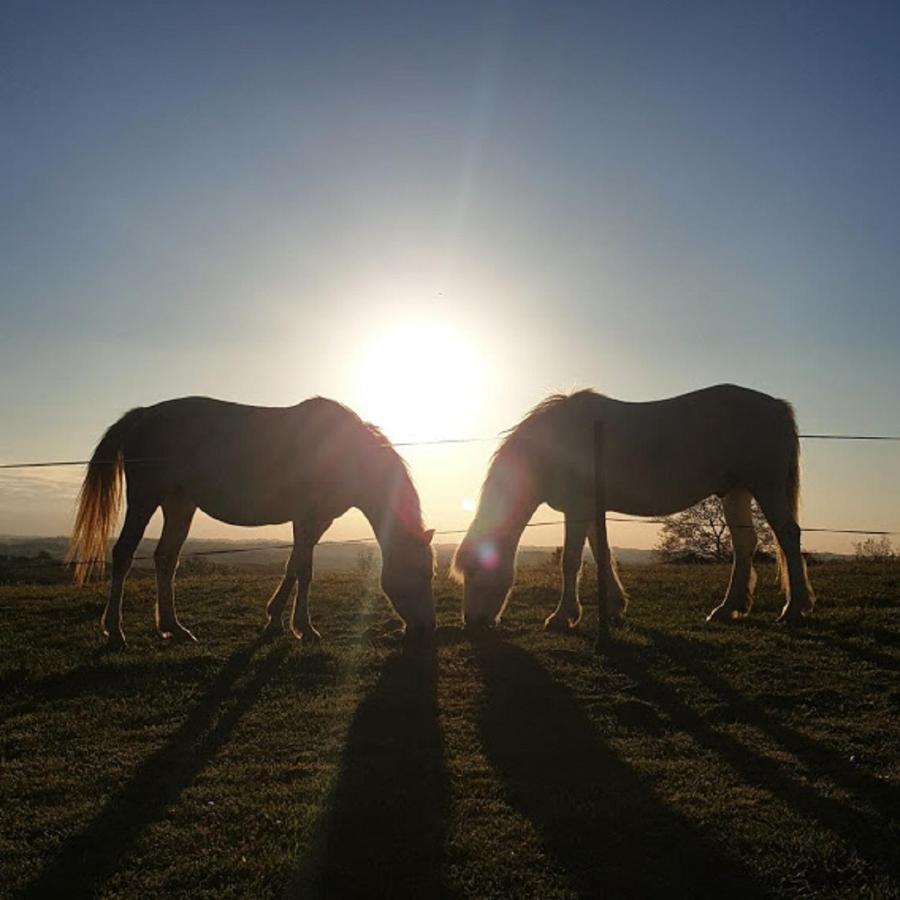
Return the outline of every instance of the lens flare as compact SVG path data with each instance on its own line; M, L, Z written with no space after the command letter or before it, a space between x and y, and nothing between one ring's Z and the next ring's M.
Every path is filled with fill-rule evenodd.
M496 547L493 542L486 541L479 544L477 551L477 557L481 568L488 570L495 570L499 561L499 555Z

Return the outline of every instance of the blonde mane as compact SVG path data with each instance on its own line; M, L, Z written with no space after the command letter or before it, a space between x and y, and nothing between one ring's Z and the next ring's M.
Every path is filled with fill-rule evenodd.
M395 498L395 509L403 524L407 526L413 534L422 535L425 531L420 502L407 462L397 451L390 440L379 426L364 420L350 408L333 399L316 396L299 405L320 409L342 424L348 425L352 430L352 438L359 441L360 445L373 451L373 458L383 461L396 477L397 494Z
M590 397L606 397L590 388L574 391L568 394L556 393L547 396L528 411L518 424L507 430L506 436L491 456L485 481L482 487L482 494L496 466L503 464L511 453L518 451L527 446L535 428L543 424L544 418L555 411L561 406Z

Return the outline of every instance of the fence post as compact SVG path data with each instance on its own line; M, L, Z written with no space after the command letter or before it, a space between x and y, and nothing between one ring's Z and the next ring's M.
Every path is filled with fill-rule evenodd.
M597 571L598 628L598 642L609 636L610 624L608 610L608 580L606 576L609 566L609 550L606 520L606 504L605 487L603 475L604 422L597 420L594 424L593 462L594 494L594 523L596 530L596 547L598 552L596 561Z

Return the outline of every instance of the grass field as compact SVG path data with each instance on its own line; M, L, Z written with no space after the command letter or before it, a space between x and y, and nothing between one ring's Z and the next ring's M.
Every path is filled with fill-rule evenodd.
M556 577L546 568L523 572L502 626L485 640L470 641L459 628L459 588L438 580L439 628L433 651L403 651L385 600L351 576L322 578L314 584L313 618L325 640L311 648L286 637L264 645L257 639L273 578L248 573L181 579L180 615L201 639L198 645L166 645L152 631L152 581L130 581L126 610L127 651L107 654L98 647L99 596L88 590L56 586L1 588L2 784L0 851L3 896L204 897L437 896L562 898L580 896L897 897L900 885L900 566L834 563L811 570L820 605L811 625L792 631L772 624L780 603L766 569L752 620L736 626L706 626L703 619L724 590L728 572L723 567L636 567L622 571L632 597L629 619L600 653L593 652L593 610L572 636L545 635L539 626L556 601Z

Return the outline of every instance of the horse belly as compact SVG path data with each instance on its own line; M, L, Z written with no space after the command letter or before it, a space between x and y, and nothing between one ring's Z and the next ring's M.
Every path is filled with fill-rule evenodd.
M721 492L727 476L716 466L707 466L703 460L694 460L692 464L686 465L682 461L647 459L633 457L627 465L615 467L618 471L609 473L606 489L606 503L609 510L626 514L642 516L654 516L669 515L683 510L701 501L712 494Z
M265 506L259 503L230 503L219 498L213 500L195 500L199 509L212 518L228 524L240 526L255 526L279 524L294 520L297 516L295 511L285 504L279 505L274 504Z
M229 483L215 483L205 479L194 479L184 486L199 509L214 519L234 525L251 526L278 524L294 520L302 516L304 505L299 492L290 489L285 485L271 486L259 481L245 478Z

